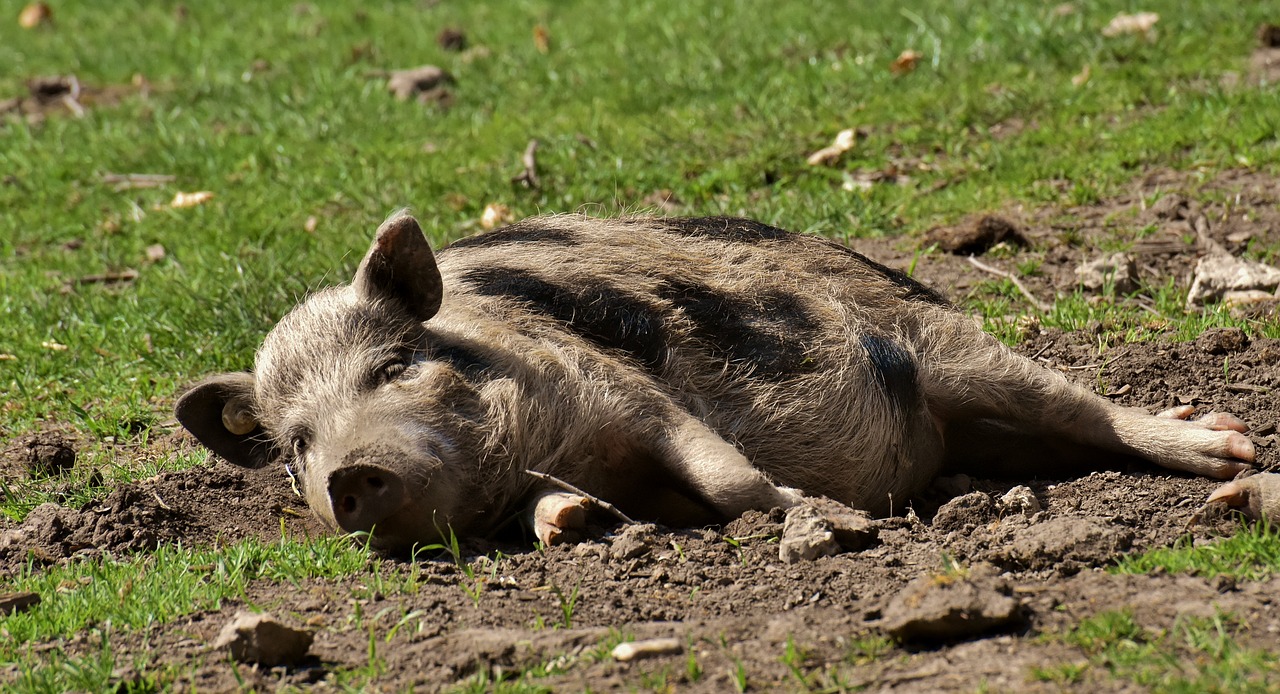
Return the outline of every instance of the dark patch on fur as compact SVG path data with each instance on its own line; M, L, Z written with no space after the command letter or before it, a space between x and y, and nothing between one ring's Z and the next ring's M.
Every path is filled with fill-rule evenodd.
M797 296L776 290L752 295L733 295L720 292L707 286L667 278L660 286L659 294L676 307L691 324L691 334L716 356L724 359L731 364L748 368L749 376L780 381L794 374L814 371L818 365L806 355L805 344L814 340L819 331L818 321Z
M570 232L564 229L552 227L546 227L526 222L522 222L496 230L465 237L454 242L446 248L483 248L506 244L527 243L562 246L572 246L578 244L578 239Z
M677 218L663 221L667 231L682 236L714 239L737 243L755 243L771 240L789 240L796 234L751 220L726 217L704 217L702 218Z
M470 347L456 344L436 344L432 346L428 355L428 359L441 362L447 364L466 379L473 382L484 380L492 376L494 366L492 362Z
M577 286L560 285L542 278L527 270L497 267L471 270L462 277L480 295L509 297L538 313L551 317L564 324L568 330L604 348L621 352L654 373L659 372L665 362L667 346L658 309L644 297L627 293L597 280Z
M918 369L915 359L906 349L893 340L872 334L864 334L860 339L860 343L867 352L874 376L879 387L893 402L900 411L910 410L919 398Z
M851 256L857 261L899 287L903 291L899 296L904 299L932 304L943 307L952 307L951 302L939 292L915 280L902 271L888 267L870 259L842 244L824 239L817 239L825 245Z

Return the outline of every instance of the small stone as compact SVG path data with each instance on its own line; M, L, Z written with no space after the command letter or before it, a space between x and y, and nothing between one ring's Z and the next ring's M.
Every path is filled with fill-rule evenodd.
M227 648L235 661L256 663L268 667L296 664L305 658L314 636L309 632L289 627L267 613L238 612L223 628L214 644L214 648Z
M1132 257L1124 253L1112 253L1084 263L1077 267L1075 271L1081 286L1092 291L1100 291L1109 286L1113 287L1115 293L1128 294L1138 290L1138 277L1136 263Z
M1032 516L1042 510L1042 506L1032 490L1028 486L1019 485L1011 489L1002 496L996 505L1001 516L1018 514Z
M947 532L964 529L965 527L979 525L987 522L995 516L995 508L991 497L983 492L972 492L967 494L954 498L941 506L935 514L931 525L938 531Z
M1187 306L1191 308L1226 298L1230 295L1257 293L1274 293L1280 286L1280 269L1261 263L1219 253L1206 256L1200 259L1195 269L1193 282L1187 296Z
M38 593L30 592L17 592L13 593L0 594L0 615L6 615L21 612L25 612L42 601Z
M985 578L971 578L960 575L946 574L938 576L926 576L913 580L884 608L881 628L898 641L924 641L935 642L960 640L997 630L1016 627L1024 621L1020 602L999 589L998 583Z
M879 526L866 512L824 497L805 499L803 503L787 510L779 551L780 559L789 564L836 554L842 551L859 551L873 544L878 538Z

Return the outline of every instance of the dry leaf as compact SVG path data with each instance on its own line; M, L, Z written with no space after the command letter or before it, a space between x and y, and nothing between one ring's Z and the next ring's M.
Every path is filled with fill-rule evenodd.
M167 255L165 247L160 244L152 244L145 248L145 255L148 262L153 263L163 260Z
M22 28L31 29L41 25L52 22L52 11L49 5L43 2L36 2L26 6L21 10L18 20L19 24Z
M42 341L41 346L44 348L55 351L66 351L69 347L55 341Z
M207 191L199 191L195 192L177 192L168 206L174 209L192 207L200 205L210 200L214 197L214 193Z
M1053 8L1051 14L1056 17L1066 17L1074 14L1078 11L1074 4L1068 3L1062 3Z
M1117 14L1101 32L1106 37L1114 37L1132 34L1144 34L1149 39L1154 38L1154 26L1159 20L1159 14L1151 12L1142 12L1131 15L1122 13Z
M7 353L0 353L0 361L15 361L19 358L15 355Z
M405 100L438 89L442 89L445 85L453 83L453 78L448 72L436 66L426 65L415 68L393 71L388 76L387 89L395 95L398 100Z
M903 51L898 57L890 66L891 72L896 75L901 75L911 72L916 68L919 61L924 57L922 53L909 49Z
M533 32L533 39L535 47L540 53L545 54L549 53L551 37L548 28L540 24L534 27Z
M1071 79L1073 86L1078 87L1085 85L1089 80L1091 76L1091 68L1089 64L1085 64L1079 73L1073 76Z
M485 207L480 220L480 225L487 231L514 221L514 217L510 210L507 206L500 203L490 203Z
M318 220L316 216L312 215L307 218L304 223L304 231L310 234L314 234L318 226Z
M832 145L819 150L811 154L807 159L807 163L814 166L834 164L842 154L853 147L857 138L857 131L851 128L840 131L837 135Z

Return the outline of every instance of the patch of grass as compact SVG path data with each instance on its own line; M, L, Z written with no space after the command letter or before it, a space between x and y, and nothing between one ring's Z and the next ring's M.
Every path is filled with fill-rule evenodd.
M1155 549L1139 554L1126 556L1108 570L1116 573L1145 574L1158 570L1174 573L1188 573L1208 577L1227 575L1243 580L1262 580L1280 572L1280 533L1265 523L1242 525L1234 535L1196 546L1190 538L1183 538L1172 547Z
M1077 663L1038 667L1030 674L1034 679L1072 685L1090 676L1089 671L1128 681L1156 692L1271 692L1280 682L1280 661L1274 653L1240 646L1237 638L1243 627L1229 616L1221 614L1209 619L1193 618L1179 619L1168 632L1145 629L1128 612L1106 612L1082 622L1066 634L1054 637L1080 649L1088 658L1087 664Z
M103 691L118 663L110 642L112 634L127 631L147 633L180 616L202 610L217 611L226 599L248 602L247 587L258 579L300 585L305 579L335 579L364 573L377 574L379 562L363 547L343 536L298 542L264 543L252 540L215 549L194 550L178 546L163 546L151 553L120 559L87 560L39 571L32 568L0 584L0 592L29 591L40 594L42 602L27 611L0 617L0 628L6 636L0 640L0 664L16 664L26 691L67 690ZM101 640L101 649L89 655L69 655L56 646L51 655L31 652L29 644L69 639L82 633ZM149 672L150 658L143 654L132 669L144 676ZM88 687L88 679L98 684Z

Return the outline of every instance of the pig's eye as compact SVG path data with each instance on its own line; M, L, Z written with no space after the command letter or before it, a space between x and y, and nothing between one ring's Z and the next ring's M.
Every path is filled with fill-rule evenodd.
M306 437L302 436L295 436L292 440L292 448L295 459L301 459L306 453L308 446L308 441Z
M383 383L394 381L405 372L407 365L404 361L397 359L382 366L378 371L379 377Z

